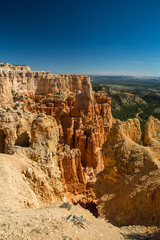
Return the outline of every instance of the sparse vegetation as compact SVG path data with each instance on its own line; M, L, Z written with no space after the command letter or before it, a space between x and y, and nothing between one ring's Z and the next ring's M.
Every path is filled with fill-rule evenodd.
M56 95L60 96L61 95L61 91L57 91L59 92L55 92L54 95Z
M19 103L16 103L12 108L15 110L17 110L19 106Z
M1 62L0 65L0 67L3 67L8 65L9 66L25 66L27 65L17 64L10 64L6 62Z
M17 93L12 90L11 92L12 94L13 100L14 102L23 100L24 99L23 95L21 95Z
M9 112L10 110L10 108L6 108L6 112Z
M2 62L1 64L0 62L0 67L3 67L7 65L7 63L6 62Z
M60 208L65 208L69 210L71 210L72 206L69 202L64 202L61 206L60 204Z
M130 118L138 117L140 121L142 132L142 139L143 139L145 123L146 121L151 115L159 119L160 119L160 112L156 109L160 109L160 78L155 78L151 79L139 78L120 76L97 76L91 77L93 89L96 92L100 91L106 93L111 97L112 105L112 113L113 117L121 120L125 121ZM132 101L130 101L131 99L132 97Z

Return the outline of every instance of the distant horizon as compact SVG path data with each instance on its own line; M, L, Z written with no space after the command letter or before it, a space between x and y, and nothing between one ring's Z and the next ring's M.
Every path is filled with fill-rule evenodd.
M23 66L27 66L31 67L31 70L34 71L43 71L47 72L47 71L51 73L52 74L72 74L79 75L79 74L91 76L117 76L130 77L145 78L145 77L152 78L160 78L160 74L158 75L139 74L133 73L126 73L128 72L124 73L123 71L118 72L120 73L114 72L91 72L93 73L89 72L82 72L74 73L76 72L68 73L66 72L62 73L64 72L59 73L51 71L48 68L47 70L43 69L39 70L41 69L32 69L32 67L29 63L29 65L16 63L6 62L2 61L1 63L0 61L0 65L2 63L12 64L11 65Z
M155 76L157 75L142 75L144 74L140 75L135 75L127 74L129 75L125 74L96 74L84 73L84 75L91 76L99 76L103 77L101 76L108 77L110 76L115 77L113 76L118 77L127 77L142 78L148 78L146 77L151 78L160 78L160 75ZM68 73L71 74L73 73Z
M141 74L143 75L138 75L124 74L113 74L115 73L111 74L87 74L86 72L86 75L93 76L109 76L107 77L112 76L113 76L117 77L115 76L119 77L117 76L122 77L128 77L143 78L147 78L145 77L152 78L160 78L160 75L155 76L151 75L145 75Z

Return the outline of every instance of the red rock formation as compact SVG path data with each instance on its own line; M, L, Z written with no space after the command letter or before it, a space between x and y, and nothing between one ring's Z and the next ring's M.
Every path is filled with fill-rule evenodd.
M59 146L58 157L59 165L62 175L62 179L67 196L70 196L75 202L80 200L87 201L95 198L92 188L95 180L95 176L99 171L103 170L103 165L101 153L101 147L106 140L110 129L112 125L111 104L110 98L105 94L93 92L89 77L81 75L52 75L48 73L40 72L10 71L2 70L0 80L7 78L9 82L9 90L12 91L14 101L19 104L18 110L28 111L37 114L42 113L53 116L56 120L59 128Z
M74 194L74 201L76 200L75 195L86 195L84 196L92 195L92 199L96 199L92 190L94 180L88 184L88 175L85 168L90 168L94 179L96 174L103 169L103 163L101 153L101 149L103 144L106 140L112 124L111 105L111 99L105 94L93 93L91 98L84 96L84 93L65 91L63 91L57 92L53 95L41 96L35 96L33 99L33 104L29 107L29 111L34 112L42 112L48 115L54 115L59 126L60 132L60 143L69 146L68 150L69 154L66 154L66 148L60 148L63 155L59 155L59 164L64 185L67 192ZM88 198L84 201L88 201Z

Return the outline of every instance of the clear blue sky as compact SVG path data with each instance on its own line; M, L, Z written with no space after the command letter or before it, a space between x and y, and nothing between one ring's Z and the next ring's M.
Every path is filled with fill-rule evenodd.
M5 62L30 65L33 70L48 70L54 73L79 73L102 74L122 74L151 75L160 76L160 0L76 0L43 0L13 1L10 0L6 1L1 1L0 28L0 62Z

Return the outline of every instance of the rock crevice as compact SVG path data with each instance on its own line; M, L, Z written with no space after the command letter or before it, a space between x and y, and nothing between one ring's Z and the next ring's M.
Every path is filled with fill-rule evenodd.
M69 200L76 203L80 201L85 203L97 200L93 191L93 186L97 173L103 169L103 163L101 153L101 147L106 140L110 129L112 125L111 104L111 99L105 94L93 92L89 77L82 75L59 75L25 69L22 70L18 69L0 69L0 83L2 87L0 94L1 102L0 100L1 114L0 118L1 130L5 133L0 135L3 140L2 142L1 151L10 154L21 154L38 163L42 170L50 176L52 176L52 168L56 167L60 169L64 191ZM54 163L50 159L54 159Z

